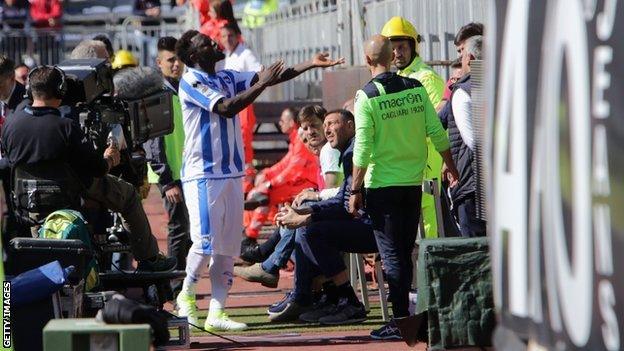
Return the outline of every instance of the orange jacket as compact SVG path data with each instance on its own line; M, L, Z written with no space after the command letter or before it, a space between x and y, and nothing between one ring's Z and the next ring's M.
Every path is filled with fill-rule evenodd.
M204 24L206 22L210 19L210 4L209 0L192 0L192 4L198 11L200 15L200 24Z
M220 37L220 33L221 29L229 22L225 19L212 18L202 24L199 30L201 33L209 37L214 41L220 45L221 42Z
M244 153L245 155L244 160L245 164L249 164L253 162L254 155L253 144L252 146L254 129L256 122L256 118L254 110L253 105L249 105L239 113L244 147Z
M301 139L298 137L297 128L294 128L289 134L290 143L288 153L277 163L264 171L266 178L270 183L272 188L288 184L295 185L308 182L311 186L318 187L318 179L320 171L318 157L308 150Z

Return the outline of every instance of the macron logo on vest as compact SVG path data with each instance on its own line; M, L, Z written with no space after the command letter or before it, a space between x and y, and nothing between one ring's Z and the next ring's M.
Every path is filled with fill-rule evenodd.
M408 93L407 95L399 97L392 99L387 99L379 101L379 110L383 110L391 108L401 107L405 105L411 105L417 103L422 103L422 98L420 94Z

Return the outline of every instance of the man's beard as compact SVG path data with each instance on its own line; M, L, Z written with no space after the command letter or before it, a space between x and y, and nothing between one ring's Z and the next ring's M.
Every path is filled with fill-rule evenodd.
M214 57L215 62L221 61L222 60L226 57L224 53L220 51L216 51L218 52L215 52Z

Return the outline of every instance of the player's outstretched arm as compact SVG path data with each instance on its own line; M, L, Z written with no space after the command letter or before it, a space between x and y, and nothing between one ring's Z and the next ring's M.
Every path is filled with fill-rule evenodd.
M287 81L296 77L308 70L314 68L326 68L334 66L345 63L345 58L340 58L335 60L329 59L329 53L316 53L312 59L298 64L294 66L284 69L277 82L273 83L276 84Z
M251 87L243 92L231 98L222 100L214 105L213 112L225 117L234 117L242 110L253 102L267 87L275 84L284 70L284 62L280 60L274 63L269 67L259 72L253 79L251 83Z

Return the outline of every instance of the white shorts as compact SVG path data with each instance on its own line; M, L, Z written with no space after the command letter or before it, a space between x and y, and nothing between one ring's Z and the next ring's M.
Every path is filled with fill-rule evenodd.
M208 255L215 254L234 257L240 254L243 226L243 213L244 203L242 183L242 178L211 179L201 179L184 182L183 189L190 222L190 233L193 244L191 249L200 254Z

